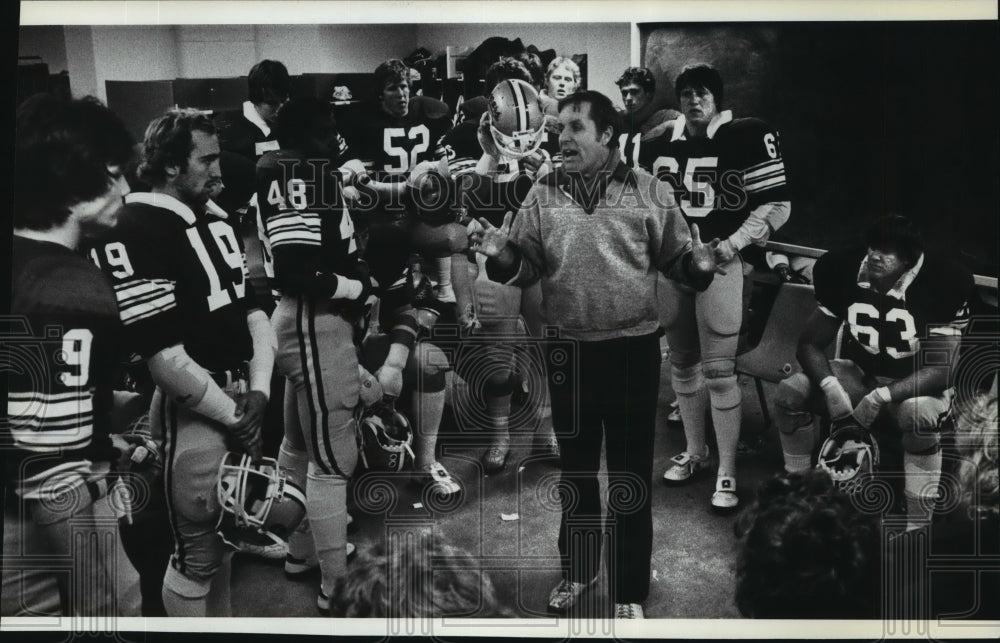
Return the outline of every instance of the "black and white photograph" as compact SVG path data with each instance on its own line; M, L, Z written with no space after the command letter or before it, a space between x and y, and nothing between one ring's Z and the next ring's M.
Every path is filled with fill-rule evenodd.
M995 2L482 2L417 0L410 2L22 2L10 29L14 146L8 165L0 367L6 392L0 426L3 503L0 622L4 640L105 635L124 641L172 640L181 634L595 638L992 638L1000 636L1000 483L997 406L1000 245L1000 32Z

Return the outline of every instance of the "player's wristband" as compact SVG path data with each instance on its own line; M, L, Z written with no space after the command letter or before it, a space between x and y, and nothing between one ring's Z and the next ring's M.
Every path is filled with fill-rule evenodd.
M891 402L891 393L888 387L883 386L878 388L874 389L873 393L880 399L883 404Z
M266 314L259 310L253 310L247 317L247 323L251 336L254 354L249 365L249 383L250 389L263 393L269 400L270 392L270 383L277 346L275 333Z
M416 321L410 313L401 315L389 334L389 338L392 346L400 346L408 352L416 342L420 329Z
M208 386L202 399L189 408L195 412L203 416L229 426L237 423L236 408L235 401L231 398L218 386Z
M342 276L338 276L336 289L331 299L344 299L355 300L363 293L363 286L361 282L357 280L347 278Z
M172 399L199 414L227 425L237 422L235 402L216 383L204 368L192 360L182 346L178 344L162 350L147 361L151 376L159 388Z
M387 357L384 361L384 365L402 370L404 368L409 355L409 348L400 344L393 343L390 347Z
M839 381L834 375L828 375L820 383L820 387L824 394L826 399L831 418L836 420L851 414L853 410L848 394Z

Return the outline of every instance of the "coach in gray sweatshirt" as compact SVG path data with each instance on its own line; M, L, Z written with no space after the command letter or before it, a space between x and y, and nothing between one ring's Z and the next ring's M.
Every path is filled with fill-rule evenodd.
M482 229L469 234L473 248L488 257L487 274L492 280L523 287L540 280L545 323L559 328L559 342L548 347L549 381L553 421L562 454L562 518L558 541L564 576L550 594L549 610L564 613L598 578L602 521L598 476L602 438L606 441L609 494L609 571L616 618L643 618L642 604L648 595L652 543L651 492L654 428L660 369L659 324L656 295L657 272L704 291L716 272L712 243L703 245L695 229L689 230L673 198L671 187L641 170L631 170L621 161L618 149L619 119L609 98L597 92L587 91L570 95L559 103L560 148L564 167L534 184L515 218L509 212L500 229L481 219ZM568 355L565 340L574 340Z

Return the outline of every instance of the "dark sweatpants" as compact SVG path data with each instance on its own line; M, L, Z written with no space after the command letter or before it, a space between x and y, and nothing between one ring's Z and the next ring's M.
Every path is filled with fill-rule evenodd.
M564 573L571 581L588 582L599 572L602 535L608 536L608 563L612 599L618 603L642 603L648 596L652 541L651 492L654 432L661 357L657 333L642 336L576 344L576 356L565 362L555 351L565 350L565 343L548 345L549 382L553 423L561 451L561 489L562 517L558 542ZM607 519L602 522L600 490L598 478L602 439L606 440L609 502Z

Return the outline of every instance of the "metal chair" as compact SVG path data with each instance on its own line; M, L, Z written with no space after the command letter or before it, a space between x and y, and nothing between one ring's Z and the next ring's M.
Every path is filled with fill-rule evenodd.
M766 426L771 426L771 418L761 381L776 383L801 369L796 357L798 340L809 318L817 307L812 285L785 283L780 286L760 341L754 349L737 356L736 363L736 373L753 376Z

